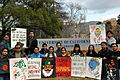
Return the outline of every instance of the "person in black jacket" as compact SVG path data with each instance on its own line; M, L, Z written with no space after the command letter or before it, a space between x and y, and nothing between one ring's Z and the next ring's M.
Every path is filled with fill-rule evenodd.
M95 50L94 47L94 45L89 45L88 49L88 53L87 51L86 56L93 57L98 57L98 55Z
M13 58L21 58L26 57L26 55L24 51L22 51L22 47L21 49L20 45L16 45L14 49L13 54L12 52L10 57Z
M106 42L101 42L101 47L102 49L98 52L98 56L101 58L106 59L110 59L112 55L112 51L109 50Z
M44 55L50 51L47 49L47 44L45 43L42 44L42 50L41 48L40 53Z
M30 30L27 42L27 46L28 48L26 52L28 55L33 53L34 52L34 48L37 47L38 42L37 41L35 38L35 34L32 30L31 32Z
M84 57L84 55L82 51L80 49L80 45L79 44L75 44L74 47L73 51L71 56L79 55L80 57Z

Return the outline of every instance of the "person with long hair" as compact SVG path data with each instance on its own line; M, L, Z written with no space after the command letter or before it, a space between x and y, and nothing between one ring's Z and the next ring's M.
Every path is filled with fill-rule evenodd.
M69 57L66 53L67 51L65 47L62 47L61 50L61 55L57 57Z
M87 51L86 56L93 57L98 57L98 55L95 50L94 47L94 45L89 45L88 49L88 53Z
M57 57L55 52L54 51L54 47L52 46L49 47L49 52L45 54L45 57Z
M74 47L73 51L71 55L72 56L79 55L80 57L84 57L84 55L80 48L80 45L79 44L75 44Z

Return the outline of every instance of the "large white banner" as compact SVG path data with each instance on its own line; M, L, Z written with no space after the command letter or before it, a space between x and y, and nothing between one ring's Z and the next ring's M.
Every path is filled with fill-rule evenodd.
M18 41L19 42L23 44L24 44L23 47L27 47L26 46L27 37L26 32L27 34L26 29L20 28L11 28L11 47L14 48Z
M101 80L101 76L102 64L102 59L90 57L86 57L86 77L94 78L97 79Z
M61 38L57 39L37 39L38 41L38 47L41 48L43 43L45 43L49 46L47 47L52 46L55 48L56 48L56 43L58 42L62 43L62 47L68 48L66 49L69 50L73 50L74 48L75 43L76 44L80 44L82 50L83 49L87 49L88 45L90 44L90 40L87 38L88 39L76 38Z
M105 25L103 24L99 25L91 25L89 26L90 34L90 43L93 44L101 44L101 42L106 41L106 34Z
M26 80L27 76L28 65L27 64L27 59L25 58L13 58L15 59L11 59L9 60L10 64L10 80Z
M86 71L85 66L85 58L84 57L76 56L75 57L71 57L71 76L78 77L85 77L85 69Z
M41 58L37 59L39 58L32 58L34 59L28 58L28 78L26 79L40 79L41 77Z

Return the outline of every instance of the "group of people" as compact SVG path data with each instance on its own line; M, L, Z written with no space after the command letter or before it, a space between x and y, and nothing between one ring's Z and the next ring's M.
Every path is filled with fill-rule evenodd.
M80 46L79 44L75 44L74 47L74 49L70 52L72 53L67 53L67 49L64 47L61 46L63 45L59 42L56 43L56 51L53 46L48 47L46 43L43 43L42 46L41 50L39 49L37 45L38 43L35 37L35 33L32 31L30 31L28 36L27 43L27 47L25 48L23 48L23 44L18 42L13 49L12 47L11 49L10 44L10 39L9 35L5 34L3 37L2 41L0 43L0 54L1 52L0 57L0 80L9 80L9 71L8 69L8 72L5 71L9 68L9 65L7 65L8 67L6 70L2 68L4 67L2 66L5 66L1 64L4 62L4 63L8 63L10 58L34 58L51 57L67 57L80 55L78 56L83 57L87 56L92 57L96 57L104 59L109 59L113 58L118 60L119 62L120 58L120 52L118 50L118 44L117 46L116 41L113 36L113 33L110 31L107 32L107 39L106 37L107 42L102 42L101 45L101 50L97 53L95 49L94 45L89 45L88 48L87 53L85 54L81 51ZM2 74L1 72L2 70Z

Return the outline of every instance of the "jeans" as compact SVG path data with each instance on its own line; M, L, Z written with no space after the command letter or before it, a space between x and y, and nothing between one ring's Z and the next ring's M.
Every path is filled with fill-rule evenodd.
M10 80L9 75L10 74L0 74L0 80Z

